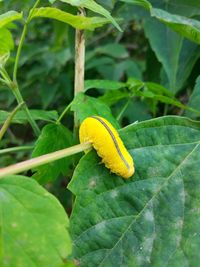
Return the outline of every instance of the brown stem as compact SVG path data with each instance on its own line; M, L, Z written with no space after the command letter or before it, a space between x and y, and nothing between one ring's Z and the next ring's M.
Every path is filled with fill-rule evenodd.
M84 30L82 30L76 29L75 44L75 72L74 91L74 96L76 96L79 92L83 92L84 90L84 81L85 63L85 41ZM76 114L74 114L75 128L79 127L78 126L78 121L76 117ZM85 16L85 12L83 8L82 9L81 7L79 16Z

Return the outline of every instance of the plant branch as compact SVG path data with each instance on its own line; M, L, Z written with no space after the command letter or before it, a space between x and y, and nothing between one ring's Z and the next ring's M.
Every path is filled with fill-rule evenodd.
M15 115L22 107L25 103L23 102L21 102L10 114L4 123L1 129L0 130L0 140L2 139L10 124L12 120Z
M0 77L0 82L4 84L8 87L9 87L9 83L5 80L1 78Z
M80 144L64 149L54 152L43 155L35 158L18 163L4 168L0 169L0 178L2 178L7 175L20 173L27 170L49 163L68 156L90 149L92 147L91 143L87 142L86 143Z
M12 147L4 149L1 149L0 151L0 155L8 153L14 153L12 152L22 151L31 150L35 147L33 146L18 146L16 147Z
M129 104L130 104L131 98L129 98L128 101L127 100L124 106L123 106L117 117L118 122L119 121L126 110Z
M14 67L13 74L13 82L17 84L17 74L19 62L20 57L22 48L24 43L25 38L27 31L29 22L30 22L32 14L34 10L38 5L40 1L41 0L37 0L34 5L32 9L30 10L27 20L26 19L25 23L20 40L19 45L17 51Z
M16 87L12 88L12 91L15 96L16 100L17 100L18 104L24 103L24 108L23 106L24 112L25 112L29 122L32 127L33 130L36 136L39 136L40 134L40 130L35 121L32 117L32 116L24 100L23 99L23 98L18 87L19 86L14 86Z
M85 63L85 41L84 30L82 30L76 29L75 44L75 72L74 91L74 96L76 96L79 92L83 92L84 90L84 81ZM75 129L78 128L78 122L76 116L76 112L74 115ZM85 16L85 12L83 8L81 8L80 11L80 16Z
M17 51L16 57L14 65L13 76L13 83L10 79L8 74L6 80L9 81L10 85L11 86L9 86L15 96L18 103L19 104L26 101L24 101L18 86L17 78L17 74L19 62L20 57L22 48L23 46L27 31L29 22L30 22L32 15L32 14L34 10L37 6L39 4L40 0L37 0L34 5L32 9L29 12L29 14L27 19L25 22L24 27L22 33ZM40 130L33 118L25 102L24 109L26 115L30 124L31 125L36 136L39 136L40 132Z
M64 110L59 117L56 122L57 124L60 123L60 122L64 116L68 111L71 106L72 102L64 109Z

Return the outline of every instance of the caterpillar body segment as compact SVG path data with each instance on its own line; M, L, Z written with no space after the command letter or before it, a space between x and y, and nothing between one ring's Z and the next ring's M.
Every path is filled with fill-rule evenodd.
M92 116L85 119L82 123L80 127L79 134L80 142L82 143L90 141L96 150L98 154L102 159L102 161L105 165L108 168L114 173L126 179L130 177L134 174L134 165L133 160L131 156L128 152L114 127L105 119L99 116Z

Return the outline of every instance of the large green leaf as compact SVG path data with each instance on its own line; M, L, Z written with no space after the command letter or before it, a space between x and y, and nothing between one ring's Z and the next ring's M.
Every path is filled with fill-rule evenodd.
M57 111L53 111L37 110L30 110L30 112L34 120L41 120L49 122L54 121L57 119L58 119L58 115ZM23 111L18 111L18 112L15 116L12 121L12 123L24 124L28 122L27 119L26 113ZM1 111L0 109L0 124L3 124L7 118L10 114L10 113L6 111Z
M96 13L100 14L108 19L117 29L121 31L121 29L117 22L114 20L109 11L108 11L100 5L98 4L93 0L59 0L61 1L72 5L75 6L83 8L86 8Z
M104 18L98 17L84 17L73 15L71 14L56 8L46 7L45 7L40 8L35 8L32 14L32 18L41 17L49 18L58 20L59 21L69 24L75 28L80 29L94 30L96 27L100 27L109 22L108 21L108 20Z
M191 121L186 118L171 116L150 120L145 122L133 124L121 130L120 134L135 163L136 172L132 178L125 180L113 174L101 164L96 152L92 151L82 158L68 187L76 196L75 204L70 223L72 236L74 244L74 257L80 261L80 266L113 266L117 267L126 266L174 266L195 266L200 260L199 248L200 244L200 167L200 123Z
M155 19L147 19L144 25L145 33L149 40L150 44L156 55L158 59L162 64L167 77L165 84L174 94L181 89L188 77L195 63L200 55L200 47L197 45L183 38L172 30Z
M153 6L154 7L158 8L163 9L173 14L177 14L190 17L197 15L200 15L199 1L197 0L157 0L149 0L149 1ZM136 0L139 1L145 1L143 0Z
M32 157L35 157L39 156L62 149L72 146L72 135L70 131L68 129L61 125L55 124L47 124L42 130L42 132L40 136L36 142L34 150L33 149ZM36 173L34 174L34 178L38 180L41 184L44 184L50 181L56 180L59 175L61 174L65 175L69 172L72 162L71 158L67 157L56 161L52 163L43 165L35 168Z
M0 228L0 266L3 267L9 266L10 267L60 267L62 263L66 262L67 257L71 252L71 243L68 232L69 223L68 218L63 208L55 197L49 193L35 181L29 178L21 176L11 175L0 180L0 207L1 211Z
M179 5L181 10L187 10L193 14L198 14L199 10L199 4L194 1L189 2L188 0L164 1L151 0L153 1L149 1L154 6L160 8L167 10L166 11L149 6L151 18L145 17L145 22L144 26L145 32L150 42L150 44L158 59L162 64L164 68L163 82L165 86L175 93L181 89L188 77L196 61L200 55L200 47L197 45L183 38L173 31L176 31L194 42L199 43L200 33L200 21L181 16L169 14L171 12L175 12L179 13ZM142 0L133 1L135 0L123 0L126 2L134 4L140 3L140 5L147 8ZM158 21L162 21L165 25L163 25ZM186 12L185 17L190 15ZM170 31L169 27L174 29Z
M190 17L200 14L199 3L199 1L197 0L151 0L120 0L123 2L141 6L149 10L153 7L165 10L173 14L177 14Z
M23 15L22 11L21 13L14 11L9 11L5 13L0 15L0 28L13 21L17 20L22 19Z
M196 20L181 16L175 15L173 15L163 10L159 9L152 8L151 11L151 16L156 18L174 30L179 33L183 36L194 42L198 44L200 44L200 22Z
M79 93L74 99L71 106L71 110L76 112L76 115L79 122L80 123L87 117L97 115L104 117L111 122L113 126L117 128L119 127L118 123L114 117L113 116L109 107L104 103L100 100L96 98L91 97L83 94L84 93Z

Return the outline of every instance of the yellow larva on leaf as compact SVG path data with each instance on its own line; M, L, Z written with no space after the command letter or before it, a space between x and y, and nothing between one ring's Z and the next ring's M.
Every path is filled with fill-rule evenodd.
M97 151L98 155L102 158L102 161L105 165L108 168L114 173L126 179L130 177L134 174L134 165L133 160L131 156L128 152L114 127L105 119L99 116L92 116L85 119L82 123L80 127L79 134L80 142L82 143L87 142L91 142L93 146Z

